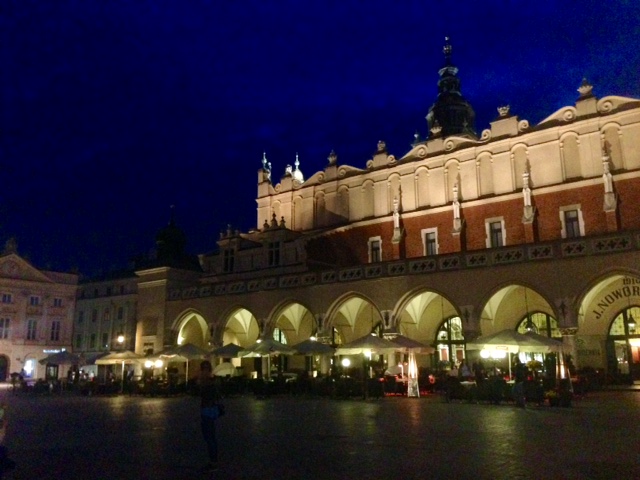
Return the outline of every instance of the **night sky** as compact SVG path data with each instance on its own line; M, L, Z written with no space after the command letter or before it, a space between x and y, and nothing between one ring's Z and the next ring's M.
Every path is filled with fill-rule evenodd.
M429 2L335 1L73 0L0 0L0 84L2 93L0 135L0 242L16 236L19 253L40 267L65 271L76 267L87 276L127 266L130 257L151 252L156 234L170 219L170 205L175 205L176 222L186 233L191 254L215 250L215 240L228 223L243 231L256 226L257 173L264 150L272 163L274 179L279 179L298 152L303 173L308 177L325 166L331 149L337 151L339 163L364 168L380 140L385 140L390 153L399 158L408 150L415 131L426 135L426 115L437 94L437 70L442 66L444 37L450 35L463 93L475 108L478 134L497 116L496 107L510 103L512 112L533 125L563 106L574 104L582 77L588 77L597 96L618 95L640 98L640 1L559 1Z

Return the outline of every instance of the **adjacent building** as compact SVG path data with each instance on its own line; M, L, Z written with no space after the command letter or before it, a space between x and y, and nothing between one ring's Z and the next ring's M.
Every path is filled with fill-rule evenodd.
M78 275L74 274L40 270L18 254L15 242L10 239L0 259L0 382L8 379L11 373L20 373L27 378L45 378L47 365L40 365L40 361L51 354L64 350L71 350L72 344L73 321ZM50 373L57 376L58 371Z

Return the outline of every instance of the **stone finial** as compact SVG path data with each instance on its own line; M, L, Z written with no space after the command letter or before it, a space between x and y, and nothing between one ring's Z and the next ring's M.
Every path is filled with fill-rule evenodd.
M497 109L500 117L508 117L510 114L510 105L505 105L503 106L499 106Z
M278 227L278 223L277 218L275 213L272 214L271 226L272 228L276 228Z
M382 153L386 152L386 144L383 140L379 140L377 144L377 153Z
M445 37L445 44L443 47L443 51L446 60L449 60L451 56L452 51L452 47L450 43L450 37L446 36Z
M583 79L580 85L577 90L580 94L580 97L588 97L592 95L593 86L590 84L586 78L583 78Z
M328 159L329 166L330 165L336 165L337 163L337 155L333 149L332 149L327 159Z
M436 120L435 120L432 127L431 126L430 132L431 132L433 136L437 136L441 133L442 129L442 128L438 121Z
M279 225L280 228L286 228L286 223L284 217L285 216L281 216L280 222Z
M266 219L263 225L263 230L265 230L269 229L269 223Z

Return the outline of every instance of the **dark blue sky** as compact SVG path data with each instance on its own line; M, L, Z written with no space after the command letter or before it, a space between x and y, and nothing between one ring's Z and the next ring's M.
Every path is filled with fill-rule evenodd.
M430 2L335 1L73 0L0 0L0 82L2 94L0 136L0 241L16 236L20 252L38 266L66 270L77 266L85 275L125 266L129 258L153 249L155 233L169 220L169 206L175 203L177 223L186 231L191 253L210 251L227 222L243 230L256 226L255 203L257 173L264 150L278 179L298 151L305 176L323 168L331 148L339 154L339 163L363 168L381 139L386 141L391 153L399 157L406 152L416 130L426 135L425 115L436 96L437 71L443 64L442 48L445 34L452 38L454 63L459 67L463 93L477 111L476 131L481 132L496 117L496 106L509 103L513 113L535 124L560 107L574 103L583 75L594 85L596 95L640 96L640 1Z

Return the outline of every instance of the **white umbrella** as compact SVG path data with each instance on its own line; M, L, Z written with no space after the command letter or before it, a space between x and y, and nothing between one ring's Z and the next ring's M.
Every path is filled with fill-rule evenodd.
M244 348L234 343L230 343L223 346L217 348L212 351L213 355L224 358L235 358L243 355L241 354L245 351Z
M374 353L381 354L387 354L392 353L401 349L399 345L372 334L368 334L366 335L346 344L341 345L336 350L337 355L350 355Z
M292 355L296 353L294 349L271 338L267 338L258 341L245 349L247 353L242 356L247 357L267 357L267 375L269 379L271 375L271 356L280 354L285 355Z
M160 352L158 356L161 357L168 358L175 361L186 362L186 381L188 382L189 361L194 360L207 358L211 353L208 351L191 343L187 343L182 345L170 347Z
M335 353L335 349L329 345L324 343L319 342L316 340L308 339L292 346L293 349L295 349L296 353L302 355L331 355Z
M423 343L415 340L409 337L399 334L391 336L385 336L385 338L398 345L403 351L408 352L430 354L435 352L434 348Z
M122 364L122 386L124 391L125 365L127 363L136 363L145 358L141 355L139 355L134 352L127 350L123 351L113 352L107 355L96 360L94 364L101 365L113 365Z
M223 362L215 367L213 370L213 376L220 376L224 377L229 376L236 376L236 367L231 363L227 362Z

